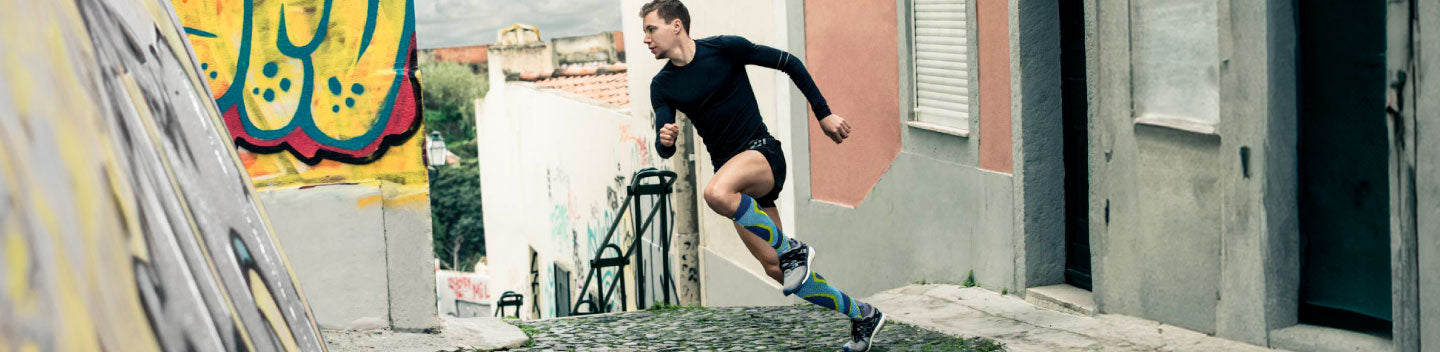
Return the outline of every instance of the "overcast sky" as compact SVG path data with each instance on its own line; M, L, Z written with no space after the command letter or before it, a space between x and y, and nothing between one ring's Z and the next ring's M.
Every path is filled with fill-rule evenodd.
M494 43L496 31L515 23L521 23L538 26L543 40L564 37L593 34L621 29L620 0L415 0L417 45L422 49L444 47L489 44Z

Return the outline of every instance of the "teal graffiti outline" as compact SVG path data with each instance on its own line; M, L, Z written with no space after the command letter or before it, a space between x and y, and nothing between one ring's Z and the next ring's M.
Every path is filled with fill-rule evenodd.
M282 54L302 61L304 69L301 95L295 114L285 126L269 130L260 129L248 116L248 112L244 107L243 92L249 73L254 16L253 11L254 0L244 0L241 46L237 56L237 67L233 83L217 101L222 112L234 107L237 111L243 129L249 136L259 140L270 141L285 139L294 129L299 128L312 140L322 145L348 150L358 150L367 146L377 139L387 126L394 110L393 105L405 74L401 74L406 68L408 45L406 39L414 34L414 16L410 12L406 14L393 66L396 73L389 90L381 106L390 108L381 110L377 118L364 134L346 139L337 139L321 132L314 120L311 109L314 83L313 51L321 44L328 30L328 24L333 0L326 0L321 20L314 36L303 46L296 46L289 41L283 4L280 13L280 32L277 36L277 48ZM413 11L413 0L406 0L406 11ZM377 5L379 0L371 0L372 5ZM374 25L367 17L367 26ZM367 27L367 34L374 28ZM371 13L377 10L372 6Z

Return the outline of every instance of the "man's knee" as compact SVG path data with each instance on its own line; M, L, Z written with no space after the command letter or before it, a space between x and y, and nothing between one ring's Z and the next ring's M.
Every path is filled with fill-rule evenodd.
M739 206L732 204L732 200L738 192L726 190L716 185L712 184L707 187L704 193L704 197L707 204L712 210L722 214L728 214L734 211Z

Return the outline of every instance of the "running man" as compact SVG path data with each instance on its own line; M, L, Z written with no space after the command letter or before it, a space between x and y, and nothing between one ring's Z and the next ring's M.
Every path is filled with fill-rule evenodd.
M714 212L730 218L745 245L771 278L783 284L783 295L795 294L809 302L847 315L852 321L851 340L844 345L845 351L867 351L874 336L884 327L885 315L878 310L843 293L810 267L816 252L805 244L784 236L775 202L780 192L786 173L785 161L779 142L767 131L744 66L757 65L784 71L808 100L825 134L837 144L847 139L852 130L842 117L832 114L811 77L798 58L781 50L756 44L737 36L718 36L694 40L689 36L690 22L688 11L679 0L653 0L642 7L644 42L657 59L668 59L667 63L652 80L650 89L657 133L656 151L664 159L674 154L679 131L674 114L676 109L686 113L711 155L715 174L703 191L706 203Z

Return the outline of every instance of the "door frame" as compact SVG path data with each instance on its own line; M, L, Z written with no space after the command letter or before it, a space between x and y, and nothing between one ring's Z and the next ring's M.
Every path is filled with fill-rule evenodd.
M1418 82L1412 82L1417 68L1414 48L1420 44L1416 29L1418 23L1414 0L1389 0L1387 4L1387 51L1386 55L1387 95L1386 121L1389 133L1389 170L1391 213L1392 309L1392 342L1396 351L1419 351L1421 345L1418 240L1416 209L1417 194L1415 173L1417 157L1416 104Z

